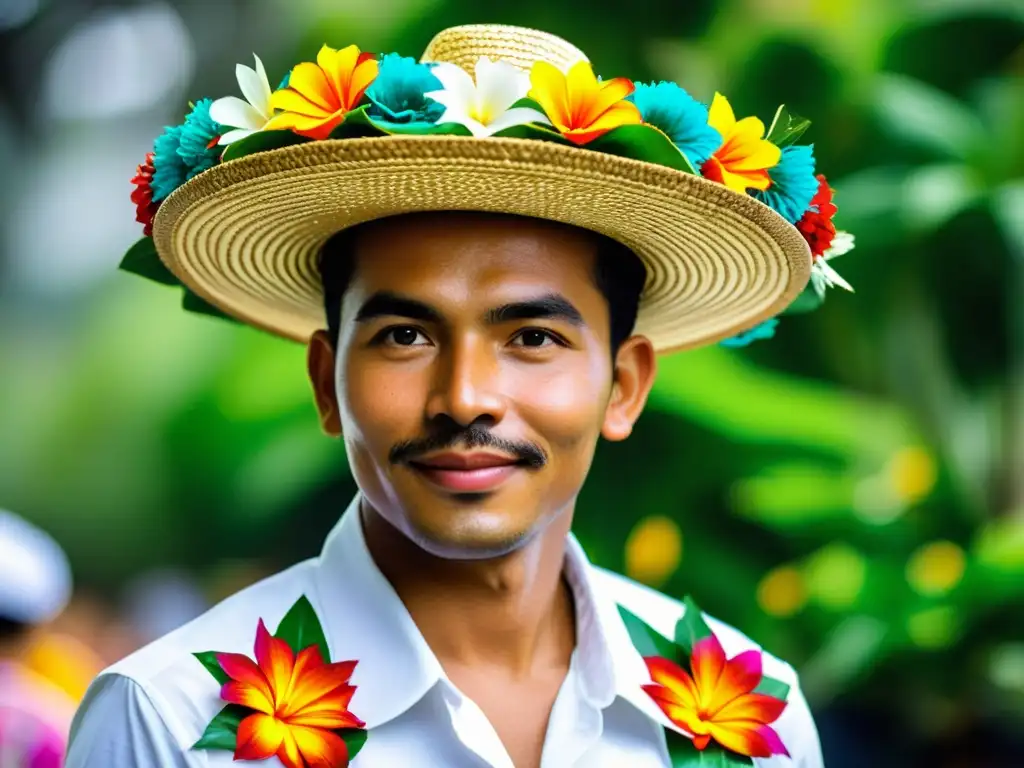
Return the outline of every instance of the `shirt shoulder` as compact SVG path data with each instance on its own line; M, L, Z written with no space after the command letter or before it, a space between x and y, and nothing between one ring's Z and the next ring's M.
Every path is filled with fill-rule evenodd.
M261 618L272 629L303 594L318 606L313 576L317 561L308 560L261 581L231 596L192 621L131 654L102 672L92 684L76 715L72 730L72 754L77 740L91 744L101 742L138 743L171 739L178 752L186 751L199 739L208 724L224 705L219 695L220 686L193 654L206 651L231 652L252 656L257 624ZM134 717L111 717L109 712L133 710L143 713Z

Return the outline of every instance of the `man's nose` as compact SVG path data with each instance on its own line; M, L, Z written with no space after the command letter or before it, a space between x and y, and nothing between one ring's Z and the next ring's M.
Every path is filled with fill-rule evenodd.
M494 351L486 340L472 339L451 346L438 357L433 388L427 404L427 420L433 420L441 416L447 416L463 427L479 421L492 424L501 421L507 409L506 397L501 390L500 364Z

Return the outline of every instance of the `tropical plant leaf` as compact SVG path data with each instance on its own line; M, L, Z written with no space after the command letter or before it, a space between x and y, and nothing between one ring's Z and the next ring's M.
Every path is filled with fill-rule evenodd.
M336 732L345 743L348 749L349 762L356 756L366 743L368 736L366 729L343 729Z
M323 630L316 612L309 600L303 595L296 602L282 619L274 636L287 642L294 652L298 653L306 648L314 645L318 646L322 659L326 662L330 662L329 650Z
M331 131L329 138L334 139L344 139L374 137L386 135L384 131L379 127L368 117L367 112L369 105L364 105L346 114L342 122Z
M152 237L147 236L138 240L127 252L120 263L119 268L123 270L166 285L176 286L181 284L177 278L163 263L158 254Z
M495 138L515 138L545 141L567 145L573 144L558 132L552 128L533 123L512 126L494 134Z
M535 100L528 97L523 97L511 105L508 109L527 108L535 110L542 114L546 114L542 106Z
M675 642L683 651L688 660L692 655L694 646L698 641L713 635L712 631L705 621L700 609L688 595L683 601L685 609L683 614L677 623L675 631Z
M221 157L222 163L260 152L278 149L285 147L308 142L313 140L287 130L268 130L254 133L227 146Z
M763 677L758 686L754 689L754 693L764 694L784 701L787 700L790 691L790 687L787 683L768 677Z
M670 740L669 752L672 768L735 768L739 766L750 766L754 765L752 758L727 751L715 744L711 744L703 750L696 749L690 740L672 731L666 730L666 734L673 734L678 741Z
M655 656L665 658L676 663L680 663L679 652L674 644L620 604L618 609L632 642L641 656L648 657Z
M780 148L794 143L804 134L811 124L810 120L790 113L783 104L778 109L767 134L766 139Z
M663 131L648 124L637 124L620 126L586 144L586 148L606 153L668 167L691 174L696 172L686 157Z
M182 300L182 308L186 311L194 313L201 314L237 323L239 321L224 312L186 288Z
M221 750L233 751L236 749L238 728L241 721L253 711L237 704L232 704L223 708L209 724L200 739L193 745L192 749Z
M788 315L801 314L811 312L819 308L824 302L824 296L819 293L812 282L808 284L798 297L783 311L782 315Z
M212 676L222 685L228 682L230 678L221 667L216 658L218 652L212 651L207 651L193 654Z

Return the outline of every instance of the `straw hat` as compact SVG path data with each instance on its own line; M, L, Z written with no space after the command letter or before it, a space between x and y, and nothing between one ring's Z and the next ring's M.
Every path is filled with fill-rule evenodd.
M189 290L227 314L278 335L303 342L325 324L318 260L322 246L336 232L369 220L417 211L488 211L549 219L604 234L629 247L644 263L648 272L635 331L649 337L660 353L691 348L729 338L781 313L805 289L812 272L812 256L802 232L768 205L693 173L578 146L515 138L432 135L387 135L314 141L261 152L216 164L175 189L160 205L153 224L153 239L162 262ZM478 25L446 29L433 39L420 61L452 63L470 72L480 56L528 70L539 59L564 70L586 57L576 47L553 35L520 28Z

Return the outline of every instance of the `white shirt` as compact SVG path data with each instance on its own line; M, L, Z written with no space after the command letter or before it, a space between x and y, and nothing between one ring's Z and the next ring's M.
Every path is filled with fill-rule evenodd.
M515 768L484 712L450 682L401 601L369 555L360 522L357 498L327 539L321 555L260 582L231 597L197 619L113 665L93 683L73 722L66 768L225 768L229 766L280 764L275 757L263 763L235 762L228 751L194 751L190 749L225 703L219 697L220 686L191 654L201 651L237 652L252 656L257 621L262 618L271 630L302 594L312 602L324 629L332 660L357 660L351 683L358 688L348 708L367 723L368 739L351 768ZM645 665L630 639L616 607L619 603L669 638L684 609L679 602L591 564L574 536L567 537L565 573L575 599L578 644L552 710L543 749L542 768L668 768L663 715L640 686L651 681ZM763 673L792 685L787 708L774 726L793 758L755 759L758 768L823 768L816 729L792 667L764 653ZM707 621L730 656L759 647L733 628L711 619Z

